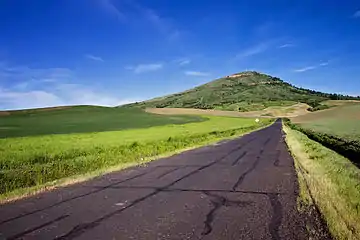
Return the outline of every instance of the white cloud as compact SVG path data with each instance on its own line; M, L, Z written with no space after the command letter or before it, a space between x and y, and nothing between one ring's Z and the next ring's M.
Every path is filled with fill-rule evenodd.
M315 69L318 67L316 66L309 66L305 67L293 70L296 72L303 72Z
M64 79L70 79L74 77L74 72L67 68L48 68L44 69L40 68L31 68L27 66L14 66L2 65L0 68L0 74L4 77L8 78L8 80L15 82L35 80L42 81L52 81L55 79L59 80Z
M89 54L88 54L86 55L85 56L85 57L91 60L96 61L104 62L104 60L100 57Z
M31 108L35 108L55 106L64 105L62 100L57 96L51 93L44 91L27 91L29 92L14 91L7 89L0 89L0 109L16 109Z
M19 91L7 89L0 89L0 109L14 109L35 108L72 105L88 105L111 106L117 106L138 101L141 101L138 99L122 99L103 93L99 93L99 92L81 85L58 85L55 90L51 91L38 90L32 91Z
M360 18L360 10L359 10L355 12L353 16L355 18Z
M209 76L210 74L211 73L196 71L187 71L186 70L185 75L192 76Z
M264 43L266 42L256 45L252 46L244 50L236 55L236 58L244 58L259 54L265 51L269 48L269 43Z
M181 66L187 65L191 63L191 60L186 58L183 58L175 60L175 64L176 63Z
M140 64L136 66L126 66L125 69L134 71L134 73L138 73L137 74L146 72L157 71L163 68L163 64L159 63L155 63L151 64Z
M291 43L288 43L278 46L278 48L288 48L296 46L295 45Z
M32 108L47 107L63 105L90 105L115 106L137 101L141 99L128 99L120 98L109 93L97 88L91 86L76 84L77 80L75 72L69 69L61 68L38 69L34 69L27 67L7 67L0 68L0 73L7 72L4 82L0 86L0 109L15 109ZM11 83L6 85L4 83Z
M322 62L324 63L320 63L319 66L325 66L329 65L329 62Z
M320 67L326 66L330 63L328 62L322 62L322 63L315 65L308 66L301 68L293 70L296 72L305 72L307 71L316 69Z

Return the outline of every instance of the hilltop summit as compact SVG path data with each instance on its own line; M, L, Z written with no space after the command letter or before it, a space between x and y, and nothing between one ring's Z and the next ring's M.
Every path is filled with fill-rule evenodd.
M317 106L321 102L330 99L354 99L354 97L323 93L311 90L296 87L276 77L253 71L245 71L226 76L197 87L190 89L186 91L134 104L127 105L129 106L157 108L164 108L168 107L175 108L219 109L224 110L246 111L259 110L272 106L289 106L299 102L306 103L313 107Z

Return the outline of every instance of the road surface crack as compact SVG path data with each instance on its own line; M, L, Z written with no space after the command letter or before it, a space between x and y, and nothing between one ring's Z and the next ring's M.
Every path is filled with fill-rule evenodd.
M236 190L242 183L247 175L253 171L256 167L260 161L262 155L264 151L266 145L269 143L270 139L269 137L265 142L263 146L260 151L259 155L256 158L256 159L249 169L239 176L239 177L236 183L233 185L232 190L232 191L236 191Z
M177 167L177 168L169 170L170 171L167 171L164 173L158 176L157 179L159 179L163 177L176 171L180 169L181 169L181 167Z
M276 159L275 157L274 165L275 167L279 167L280 157L281 151L279 150L277 150Z
M36 227L29 229L25 231L12 236L7 238L9 240L17 239L21 238L22 240L22 237L30 233L45 227L50 225L54 223L62 220L70 216L71 215L63 215L53 220L47 222Z
M213 222L215 218L216 214L217 211L222 207L244 207L249 205L253 202L241 201L236 201L230 200L227 198L223 196L216 195L206 191L202 192L209 197L210 197L210 201L213 206L209 212L207 213L206 218L204 222L204 228L201 234L203 236L207 235L211 233L213 229Z
M232 166L235 166L247 153L247 151L246 151L238 157L232 164Z
M267 195L270 201L273 211L271 220L269 226L269 230L272 240L276 240L280 239L279 232L279 228L281 224L283 212L283 208L280 201L279 202L279 198L278 194L271 193Z

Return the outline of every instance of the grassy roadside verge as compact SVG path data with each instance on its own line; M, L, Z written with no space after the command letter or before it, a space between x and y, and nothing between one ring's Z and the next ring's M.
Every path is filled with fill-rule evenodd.
M295 160L296 169L298 174L300 189L300 200L304 205L314 204L317 206L325 220L332 235L335 239L360 239L360 170L347 159L333 151L310 139L304 134L288 127L284 125L284 130L286 133L286 141Z
M0 172L0 201L3 202L17 197L26 195L56 186L85 180L109 172L136 165L147 162L162 156L168 156L187 149L204 145L215 142L221 139L233 138L266 126L274 121L267 119L258 124L244 122L244 126L235 128L233 126L225 130L219 130L189 134L174 135L160 139L141 141L128 142L118 145L114 145L92 146L91 151L81 152L74 152L70 149L70 158L66 157L66 152L61 155L55 155L31 156L31 159L15 159L14 161L2 162L3 166ZM22 162L19 160L27 160L27 162ZM62 157L59 161L58 157Z
M333 150L347 158L359 167L360 167L360 140L343 137L336 136L331 134L319 131L313 130L314 129L304 127L298 124L293 124L289 119L285 119L284 121L286 125L293 129L301 132L308 136L311 139L323 145L328 148ZM332 130L336 132L337 127Z

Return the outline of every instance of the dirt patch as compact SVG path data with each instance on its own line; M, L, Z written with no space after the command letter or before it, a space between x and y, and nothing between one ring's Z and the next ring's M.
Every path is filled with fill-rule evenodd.
M11 114L7 111L0 111L0 116L7 116Z
M232 111L212 110L213 109L205 110L201 109L181 108L148 108L144 111L151 113L167 115L203 115L220 116L241 117L254 117L248 112L245 113Z
M227 76L225 77L228 78L238 78L251 76L255 75L253 73L249 72L250 73L245 73L235 74Z
M286 107L270 107L260 111L241 112L216 110L210 109L206 110L202 109L180 108L148 108L144 111L151 113L157 114L172 115L205 115L218 116L241 117L246 117L250 118L257 117L267 118L280 117L295 117L301 115L307 114L308 113L307 109L309 106L303 103L299 103L294 105Z

